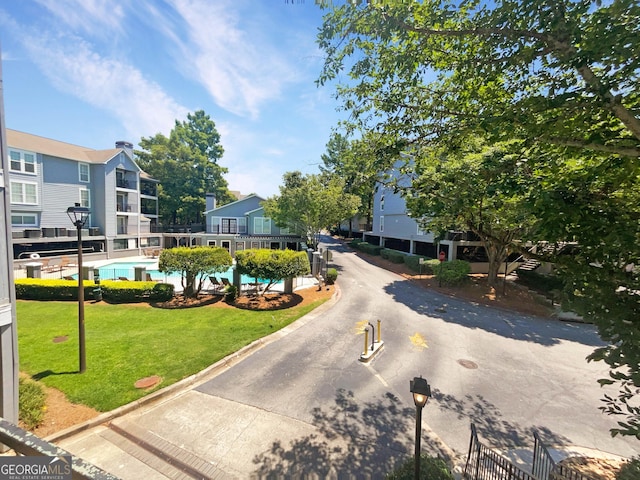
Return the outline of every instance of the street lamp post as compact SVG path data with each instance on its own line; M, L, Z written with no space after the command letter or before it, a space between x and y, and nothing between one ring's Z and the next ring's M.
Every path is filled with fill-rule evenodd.
M420 465L421 443L421 434L422 410L431 396L431 389L426 379L419 377L414 377L414 379L410 381L410 390L413 395L414 402L416 406L416 422L415 445L415 462L414 479L417 480L420 478Z
M88 218L90 211L87 207L82 207L77 203L72 207L68 207L67 214L77 230L78 260L78 321L79 343L79 373L85 372L86 368L85 334L84 321L84 296L83 275L82 252L82 230Z

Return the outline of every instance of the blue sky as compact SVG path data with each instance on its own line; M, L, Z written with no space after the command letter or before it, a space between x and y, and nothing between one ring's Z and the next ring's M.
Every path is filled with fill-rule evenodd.
M0 29L6 126L10 128L95 149L112 148L116 140L128 140L137 145L140 139L159 133L168 135L177 119L184 120L187 113L203 109L216 124L225 152L220 164L230 169L226 176L230 189L267 196L276 195L284 172L295 170L316 174L331 131L339 119L333 86L317 87L314 82L321 70L322 53L314 42L324 12L311 0L118 0L25 0L4 2L0 7Z

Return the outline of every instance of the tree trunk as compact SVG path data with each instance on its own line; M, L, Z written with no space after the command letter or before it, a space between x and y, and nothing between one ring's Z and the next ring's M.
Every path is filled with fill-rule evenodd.
M507 257L507 252L506 245L491 239L484 239L485 247L489 261L489 265L487 281L489 286L495 288L497 293L498 274L500 267Z

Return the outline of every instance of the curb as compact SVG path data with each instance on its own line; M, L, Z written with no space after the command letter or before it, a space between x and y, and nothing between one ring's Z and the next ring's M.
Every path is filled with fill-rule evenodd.
M178 395L198 384L203 383L215 377L224 370L233 366L263 347L285 336L310 322L319 314L334 306L341 297L341 292L337 284L334 284L335 291L329 300L289 325L265 337L258 339L221 359L203 370L134 401L81 423L52 434L43 439L53 444L90 429L109 422L117 418L169 397Z

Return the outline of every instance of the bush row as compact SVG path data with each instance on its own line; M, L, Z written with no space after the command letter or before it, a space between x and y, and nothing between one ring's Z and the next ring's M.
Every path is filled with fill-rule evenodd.
M102 281L99 287L104 300L114 303L157 302L170 300L174 294L174 286L170 284L141 281ZM28 278L15 280L16 298L27 300L78 300L78 286L75 280L57 280ZM99 286L88 280L84 285L84 296L86 300L94 299L94 292Z
M348 243L353 248L372 255L379 255L386 259L398 264L405 263L412 271L428 275L435 275L442 285L452 286L459 285L465 281L471 270L469 262L461 260L456 260L444 262L441 265L439 260L411 254L404 252L373 245L358 239L355 239ZM422 258L424 263L420 264Z

